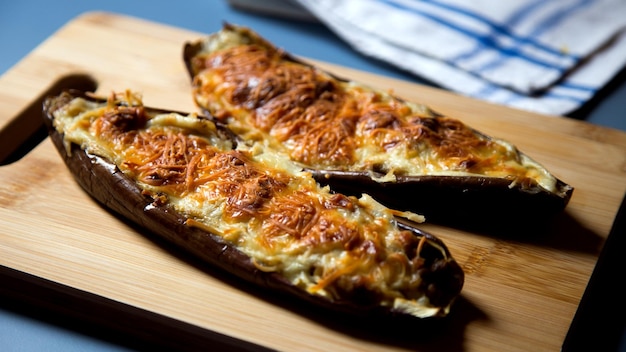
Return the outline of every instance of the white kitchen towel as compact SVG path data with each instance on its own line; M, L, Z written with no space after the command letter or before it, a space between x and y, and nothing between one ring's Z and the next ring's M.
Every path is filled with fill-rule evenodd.
M545 114L564 115L577 109L587 101L615 75L626 63L626 0L296 0L304 7L357 50L364 54L388 62L452 91L483 100Z

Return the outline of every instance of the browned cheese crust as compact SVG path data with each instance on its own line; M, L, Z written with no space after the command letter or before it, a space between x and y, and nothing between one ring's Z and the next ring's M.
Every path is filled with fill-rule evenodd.
M455 218L450 209L466 210L479 208L488 213L510 207L515 208L513 213L543 216L563 210L570 198L573 188L561 181L509 143L482 134L456 119L440 115L425 106L405 101L385 92L342 79L296 59L247 28L227 24L222 31L185 46L184 59L193 82L193 96L199 107L229 125L233 131L245 139L261 140L309 169L320 182L329 184L336 190L352 194L369 193L389 206L414 210L435 217ZM470 218L475 216L474 212L460 211Z
M197 256L246 280L291 294L329 308L354 314L395 314L420 317L445 315L463 286L463 272L440 240L411 226L383 216L394 212L380 208L369 210L357 198L326 192L308 176L265 164L250 151L237 148L237 142L226 128L203 117L192 115L177 120L181 115L148 108L128 95L124 98L113 96L106 102L78 92L72 92L48 99L43 110L52 140L80 185L106 207L186 249ZM181 206L179 199L198 204L198 208ZM147 123L166 114L163 125ZM293 273L292 258L300 266L311 265ZM216 204L211 212L202 212L202 208ZM389 288L393 282L402 286L400 290ZM300 278L308 275L309 281Z

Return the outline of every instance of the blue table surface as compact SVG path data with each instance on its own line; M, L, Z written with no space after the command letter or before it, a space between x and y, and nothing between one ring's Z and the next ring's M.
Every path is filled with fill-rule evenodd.
M0 1L0 75L8 70L54 32L80 14L93 11L106 11L138 17L156 22L205 33L218 31L224 21L251 27L276 44L297 55L325 61L361 70L420 83L426 83L418 78L380 62L360 55L320 24L259 15L234 9L224 0L161 1L135 1L109 0L101 2L58 0L53 2L41 0ZM0 303L0 350L5 351L106 351L127 350L126 346L84 333L36 314L31 314ZM583 117L577 116L591 123L626 131L626 118L623 111L626 99L626 85L622 76Z

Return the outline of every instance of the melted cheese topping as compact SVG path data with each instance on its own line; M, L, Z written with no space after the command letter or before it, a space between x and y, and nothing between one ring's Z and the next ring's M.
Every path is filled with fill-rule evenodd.
M378 303L421 317L442 314L442 307L433 306L423 291L433 288L420 276L426 263L422 253L426 239L397 228L393 212L366 196L359 199L331 193L327 188L322 188L306 173L291 161L275 153L267 153L262 145L241 145L234 149L231 143L218 137L214 123L193 114L187 116L173 113L153 115L147 113L135 95L117 96L129 104L118 107L111 98L108 103L94 103L78 97L54 113L55 128L64 134L65 143L81 145L87 152L102 156L112 161L160 204L166 203L188 218L187 225L204 229L223 238L250 257L259 270L278 272L295 285L309 292L336 300L349 298L365 290L375 297ZM445 251L439 248L445 260ZM449 307L443 307L444 315Z
M274 148L285 152L293 159L315 169L332 169L381 172L388 175L379 181L394 181L397 175L474 175L507 178L516 183L538 183L547 190L555 191L556 179L540 165L523 155L510 143L480 135L458 120L437 115L424 106L404 101L384 92L372 89L354 82L341 81L315 68L297 63L285 58L284 53L250 31L236 27L216 33L205 41L203 51L192 59L196 102L215 116L231 124L232 129L250 139L264 140Z

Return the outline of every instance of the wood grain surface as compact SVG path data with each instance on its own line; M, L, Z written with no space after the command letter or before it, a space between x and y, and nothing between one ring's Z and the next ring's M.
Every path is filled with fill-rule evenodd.
M626 133L564 118L539 115L476 101L447 92L315 61L338 75L394 92L404 98L428 105L441 113L453 116L488 134L509 140L576 189L565 212L543 224L524 217L506 227L489 232L425 223L424 228L442 238L466 273L466 285L450 316L442 321L355 321L347 317L326 314L279 295L250 286L203 265L107 212L79 189L49 141L45 139L22 158L0 168L0 283L26 281L31 289L20 292L18 283L3 287L3 293L53 306L65 295L78 302L104 300L100 314L80 314L84 319L99 320L139 333L143 327L119 321L138 312L145 312L145 322L163 320L162 329L193 331L197 339L169 339L172 346L209 346L222 336L236 339L243 350L258 345L277 350L364 351L374 350L559 351L626 188ZM40 98L63 87L88 87L95 83L100 94L131 89L142 93L147 106L196 112L190 92L190 83L182 61L182 43L199 38L204 34L108 13L88 13L71 21L0 78L0 160L21 146L29 135L41 127ZM53 291L57 300L38 297L38 285L44 293ZM158 340L161 332L155 331L152 337Z

